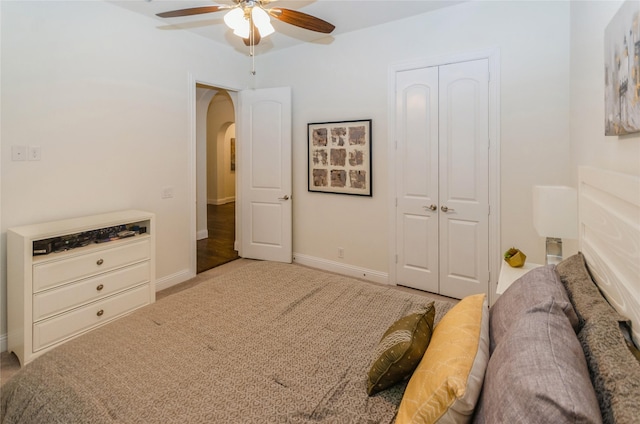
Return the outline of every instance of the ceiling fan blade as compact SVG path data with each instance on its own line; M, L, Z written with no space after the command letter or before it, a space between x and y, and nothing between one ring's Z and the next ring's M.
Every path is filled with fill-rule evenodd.
M253 42L253 46L258 45L261 40L261 37L259 31L252 21L251 22L251 30L253 33L253 38L254 36ZM251 42L250 38L243 38L244 44L247 46L251 46Z
M199 7L170 11L156 14L158 17L165 18L186 16L202 14L216 12L220 10L225 10L230 8L230 6L205 6L203 7Z
M295 10L280 8L272 8L267 10L270 15L277 19L286 23L310 30L323 33L331 33L335 28L335 26L319 18Z

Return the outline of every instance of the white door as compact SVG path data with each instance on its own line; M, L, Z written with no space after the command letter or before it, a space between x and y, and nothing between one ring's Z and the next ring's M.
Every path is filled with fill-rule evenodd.
M467 62L402 71L396 73L396 129L397 139L396 168L397 172L396 247L397 256L396 277L399 284L458 298L475 293L487 293L489 286L488 231L489 193L488 180L488 61L484 59Z
M241 91L239 96L240 124L237 130L237 149L240 156L239 167L239 195L241 211L240 252L241 257L292 263L292 205L291 194L292 184L291 161L291 91L289 87Z
M397 179L396 248L397 258L396 275L398 284L405 285L435 293L439 292L438 251L438 126L438 67L431 67L398 72L396 76L396 132L398 144L396 158Z
M489 146L488 117L488 89L489 81L488 60L484 59L447 65L439 67L439 134L440 158L439 162L440 234L440 294L456 298L478 293L488 293L489 284L488 229L489 211L488 158Z

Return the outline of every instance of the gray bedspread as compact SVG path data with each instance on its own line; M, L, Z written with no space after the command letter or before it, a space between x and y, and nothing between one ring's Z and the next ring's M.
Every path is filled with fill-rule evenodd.
M264 262L256 262L163 299L132 314L66 343L32 362L3 386L1 401L1 423L388 423L393 422L404 388L402 384L372 397L366 394L366 377L372 355L381 336L392 322L428 303L429 298L295 265ZM436 301L436 322L453 304Z

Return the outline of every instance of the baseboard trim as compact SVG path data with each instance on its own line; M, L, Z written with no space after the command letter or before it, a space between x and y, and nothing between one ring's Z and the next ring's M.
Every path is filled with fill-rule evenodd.
M226 197L228 198L214 199L209 199L208 198L207 203L213 205L218 205L216 206L223 205L229 203L235 202L235 197Z
M294 253L293 258L293 262L303 265L356 278L358 278L377 283L384 284L389 284L389 274L381 272L342 263L306 255L302 254Z
M161 278L156 280L156 292L173 286L188 280L196 276L187 269Z
M7 333L0 335L0 352L4 352L8 350L8 348Z

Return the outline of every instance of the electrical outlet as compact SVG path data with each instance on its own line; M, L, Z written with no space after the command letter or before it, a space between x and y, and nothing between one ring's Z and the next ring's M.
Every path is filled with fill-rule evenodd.
M164 199L169 199L174 197L174 187L172 186L167 186L162 189L161 198Z
M340 247L338 247L338 258L344 258L344 248Z

